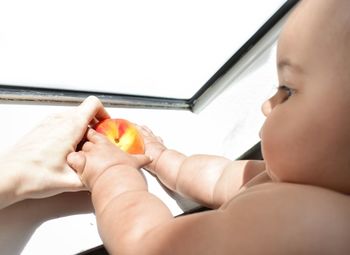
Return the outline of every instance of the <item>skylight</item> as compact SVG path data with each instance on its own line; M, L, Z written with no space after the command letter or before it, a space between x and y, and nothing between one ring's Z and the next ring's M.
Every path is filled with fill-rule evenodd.
M0 84L103 92L178 98L189 98L195 94L226 61L276 12L287 1L283 0L260 1L256 0L179 0L175 1L153 0L146 1L138 0L119 1L107 0L102 1L86 0L59 0L55 1L37 0L9 0L0 2Z

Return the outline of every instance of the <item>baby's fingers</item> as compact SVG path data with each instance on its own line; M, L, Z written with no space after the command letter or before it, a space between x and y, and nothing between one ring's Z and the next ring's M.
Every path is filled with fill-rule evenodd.
M138 165L139 163L138 168L139 168L143 167L151 163L153 159L149 156L142 154L138 154L133 156L137 159Z
M69 153L67 157L67 161L68 165L80 175L81 175L85 167L86 162L86 158L82 151L78 151L80 152L73 152Z
M155 140L161 143L164 143L162 138L160 136L156 136L147 126L137 126L139 131L140 131L143 136L145 140L149 140L150 141Z
M95 144L98 143L100 143L109 142L108 138L104 135L103 135L92 129L89 129L86 134L86 138L91 142Z

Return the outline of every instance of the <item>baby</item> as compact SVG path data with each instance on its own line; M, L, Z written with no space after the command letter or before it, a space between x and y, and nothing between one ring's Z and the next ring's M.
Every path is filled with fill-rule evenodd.
M87 134L87 140L81 151L68 154L68 163L77 171L86 187L91 191L100 235L108 251L112 254L321 254L350 254L350 131L350 14L350 0L302 0L290 16L279 38L277 59L279 86L276 94L264 103L262 109L267 118L261 130L263 161L234 161L218 156L200 155L186 156L177 151L166 148L163 143L146 128L140 127L146 143L145 155L129 155L118 149L103 136L90 129ZM149 193L144 178L138 170L144 166L170 189L215 210L174 218L168 208L155 196Z

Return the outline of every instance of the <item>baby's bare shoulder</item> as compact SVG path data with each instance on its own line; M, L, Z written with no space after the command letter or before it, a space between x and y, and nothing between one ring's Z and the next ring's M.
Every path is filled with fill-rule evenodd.
M324 199L339 200L337 199L345 200L350 202L350 195L344 194L339 192L324 188L315 186L298 184L288 183L274 182L270 181L256 185L252 185L243 192L234 198L235 199L245 196L249 195L270 196L277 197L281 197L281 195L284 199L287 194L287 198L300 198L301 193L305 199L321 197L324 198L320 201L324 201Z
M255 207L266 206L269 208L280 208L277 212L286 213L286 212L295 214L301 216L321 217L338 213L339 217L343 215L346 216L346 221L350 223L350 196L348 195L327 189L308 185L304 185L285 183L279 183L269 182L250 187L236 196L223 207L228 209L237 206L241 207L246 203L250 206L255 205ZM343 218L339 218L340 221Z
M350 196L329 190L312 186L280 183L266 183L251 187L238 195L221 208L234 218L244 217L245 225L253 231L258 231L262 234L266 234L265 238L273 236L269 241L280 247L283 251L298 251L299 254L332 254L334 248L338 249L337 254L350 254Z

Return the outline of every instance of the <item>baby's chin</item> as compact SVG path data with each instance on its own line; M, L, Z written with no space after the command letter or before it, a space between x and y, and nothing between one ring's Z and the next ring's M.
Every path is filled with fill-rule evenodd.
M281 181L279 177L278 179L278 177L273 170L272 171L268 164L266 164L266 171L268 175L273 182L279 182Z

